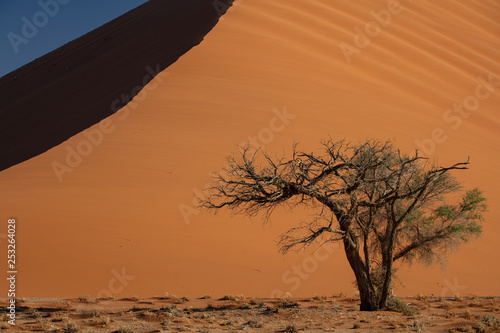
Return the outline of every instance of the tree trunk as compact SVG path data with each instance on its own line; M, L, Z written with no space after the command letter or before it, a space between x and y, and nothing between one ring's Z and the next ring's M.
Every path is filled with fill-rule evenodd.
M344 246L346 255L349 263L354 272L356 279L360 296L361 303L360 308L361 311L374 311L378 310L377 300L375 296L375 292L365 265L362 260L359 251L359 244L355 233L351 230L347 230L344 239Z
M394 247L393 242L393 236L388 241L387 245L383 246L383 261L382 266L385 270L384 280L380 296L379 305L380 309L385 309L388 305L388 300L392 293L392 286L393 252Z

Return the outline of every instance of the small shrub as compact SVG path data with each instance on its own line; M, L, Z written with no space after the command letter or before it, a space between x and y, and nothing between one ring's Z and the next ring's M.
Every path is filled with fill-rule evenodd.
M422 323L418 321L414 321L412 325L409 327L413 330L419 332L423 330L424 328L424 327L423 323Z
M488 326L493 326L497 324L497 320L496 316L492 315L486 315L481 318L482 322L483 322Z
M450 302L449 302L442 300L441 301L442 304L441 307L442 308L449 310L453 308L453 307Z
M63 309L67 309L71 308L72 305L70 301L64 300L66 301L58 301L57 304L59 307L59 308Z
M240 305L240 309L244 310L249 309L251 309L250 305L247 303L243 303Z
M68 313L64 312L55 312L51 314L51 318L52 318L57 321L69 322L69 317Z
M27 299L25 298L19 298L21 299L16 299L15 301L17 305L22 305L26 303L27 301Z
M163 327L161 328L168 329L171 324L172 326L172 321L168 319L165 319L162 323L161 325Z
M283 332L288 333L298 333L298 331L295 325L291 324L293 325L287 325L284 330Z
M38 324L39 324L42 331L49 331L52 326L52 322L50 320L43 318L38 320Z
M111 320L109 316L104 316L102 317L101 317L99 321L99 325L103 327L104 328L106 328L110 326L111 324Z
M317 301L322 302L327 300L327 296L323 295L320 295L322 296L316 294L311 300L312 301Z
M32 318L33 318L37 319L42 317L42 316L37 309L34 309L33 311Z
M470 325L463 325L465 326L460 326L455 329L455 331L459 332L474 333L477 331Z
M453 311L449 310L447 310L445 314L445 318L446 318L448 319L453 317L454 315Z
M79 297L78 296L78 301L87 303L90 302L90 296L88 295L83 295Z
M459 295L454 295L454 300L457 302L462 302L464 301L462 297Z
M282 301L281 307L284 308L298 308L299 306L300 305L296 302L290 302L284 301L283 303Z
M484 332L486 332L486 326L483 322L479 322L477 325L477 331L481 333Z
M172 301L173 303L177 304L181 304L185 302L180 298L175 295L171 295L167 293L166 293L163 299Z
M64 332L69 333L75 333L80 331L79 327L76 323L72 322L68 322L70 323L67 323L66 328L65 327Z
M417 315L419 314L419 310L411 306L405 302L398 298L394 297L393 297L389 300L388 305L389 309L393 310L394 311L399 312L407 316L412 316Z
M467 309L459 316L465 319L470 320L473 316L469 309Z
M227 295L223 296L220 300L224 301L228 300L231 301L237 301L243 299L244 297L240 295Z
M211 295L207 294L205 295L200 299L210 299L213 297Z

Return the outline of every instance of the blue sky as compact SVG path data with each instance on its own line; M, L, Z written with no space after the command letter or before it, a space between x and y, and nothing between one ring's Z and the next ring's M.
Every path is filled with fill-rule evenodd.
M146 0L0 0L0 77L67 43L104 24L138 6L148 1Z

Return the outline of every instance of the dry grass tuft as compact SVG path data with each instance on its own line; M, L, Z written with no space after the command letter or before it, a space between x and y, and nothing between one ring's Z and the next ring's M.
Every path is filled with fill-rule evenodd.
M64 332L69 333L73 333L80 332L80 328L79 327L76 323L72 322L68 322L70 323L67 323L66 328L65 327Z
M244 310L251 309L251 306L247 303L242 303L239 308L240 309Z
M466 309L461 315L460 313L460 317L464 318L465 319L469 320L473 318L473 316L469 309Z
M98 303L98 300L96 299L91 299L89 295L83 295L77 298L78 301L84 303Z
M67 301L58 301L57 303L60 308L65 309L70 309L72 307L72 303L71 302L66 300Z
M454 315L455 315L453 311L449 310L447 310L444 316L444 317L448 319L454 317Z
M487 325L487 326L492 327L497 327L499 323L496 317L497 316L491 315L486 315L481 318L481 321Z
M448 310L453 309L453 305L449 302L445 301L446 300L441 299L441 303L442 303L440 307L441 308L447 309Z
M407 303L400 299L395 297L393 297L389 300L388 305L389 309L393 311L399 312L407 316L413 316L418 315L420 314L419 310L411 306Z
M26 303L27 303L27 299L25 298L19 298L21 299L16 299L15 301L17 305L22 305Z
M69 322L69 314L65 312L55 312L51 314L51 318L56 321Z
M99 319L98 323L100 327L106 328L110 327L112 322L109 316L103 316Z
M312 299L311 297L311 301L314 301L323 302L327 300L327 296L323 295L320 295L316 294Z
M244 299L245 298L241 295L232 295L228 294L219 299L219 300L224 301L236 301Z
M298 333L298 330L295 325L291 324L293 325L287 325L283 331L283 332L288 333Z
M45 318L41 318L37 320L37 324L39 325L41 330L43 331L47 331L51 329L52 327L53 326L51 321Z
M182 304L186 302L185 298L179 298L179 297L175 295L171 295L167 293L165 293L165 296L160 299L168 300L175 304Z

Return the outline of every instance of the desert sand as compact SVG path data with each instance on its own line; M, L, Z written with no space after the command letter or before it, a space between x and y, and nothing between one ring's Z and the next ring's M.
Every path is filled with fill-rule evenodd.
M217 300L208 295L195 299L168 294L142 299L135 297L116 299L91 299L86 294L76 299L42 300L23 300L21 307L23 312L14 331L77 332L107 332L124 333L147 332L238 332L242 331L255 332L384 332L498 332L500 327L496 318L500 308L498 298L430 298L422 294L412 298L404 298L401 312L390 311L364 312L358 311L358 299L346 297L340 294L331 296L319 295L308 298L263 299L234 295L225 295ZM0 327L6 327L5 317L1 316Z
M325 136L356 141L368 138L395 139L403 152L411 153L415 149L444 165L471 158L470 170L456 174L466 188L481 187L489 200L490 210L486 217L483 237L451 255L445 271L439 265L403 267L397 272L402 284L394 288L398 296L422 294L439 296L500 295L499 209L496 201L500 196L498 183L500 118L497 111L500 100L500 4L495 1L401 1L398 7L386 1L260 0L238 0L203 41L166 69L122 110L42 154L0 172L1 219L16 218L18 222L19 297L73 297L86 294L92 297L150 297L168 292L179 295L240 294L267 298L291 292L294 297L339 293L353 296L353 276L340 247L283 256L277 253L276 236L310 216L312 211L277 212L269 224L262 226L261 220L222 213L215 215L193 208L193 193L201 190L210 181L209 172L222 169L227 155L237 151L237 145L250 139L271 154L289 150L294 141L303 149L314 151ZM120 50L122 57L134 57L141 33L128 35L129 44ZM102 88L85 97L93 101L118 98ZM47 91L48 96L76 104L71 95L58 95L56 91ZM82 80L80 89L85 92L99 83ZM96 64L96 70L109 68L116 59L110 58L108 62Z

